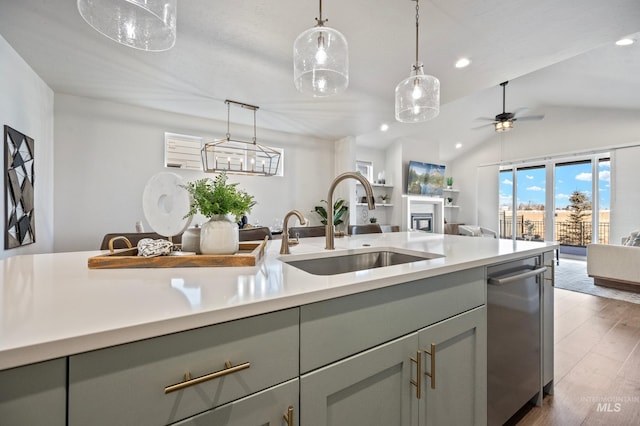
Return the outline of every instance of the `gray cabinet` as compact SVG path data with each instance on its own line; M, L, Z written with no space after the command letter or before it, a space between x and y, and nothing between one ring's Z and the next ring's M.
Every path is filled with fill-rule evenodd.
M0 423L4 426L44 425L49 426L66 425L66 357L49 361L6 370L0 372Z
M408 336L395 340L302 376L300 389L301 425L308 426L322 425L387 426L415 426L417 420L416 411L417 407L416 388L411 386L411 380L416 378L416 364L409 359L416 356L417 335L414 333Z
M477 268L321 302L301 307L301 424L325 426L331 424L374 425L428 425L455 424L459 425L486 424L486 320L484 268ZM431 374L431 343L436 347L436 389L431 388L431 380L425 373Z
M486 425L487 413L486 386L487 358L486 343L486 307L481 307L420 330L418 334L419 348L424 358L421 364L423 389L419 405L419 413L420 425Z
M116 424L157 425L173 423L298 377L298 352L299 310L295 308L238 320L81 354L69 357L69 425L112 425Z
M244 426L267 426L300 425L298 405L299 385L298 378L227 404L177 423L176 426L203 426L207 425Z

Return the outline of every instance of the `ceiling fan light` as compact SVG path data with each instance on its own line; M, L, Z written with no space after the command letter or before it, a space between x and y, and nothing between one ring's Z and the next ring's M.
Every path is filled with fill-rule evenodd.
M495 131L500 133L501 132L506 132L512 129L513 127L513 121L509 120L504 120L506 121L500 121L495 123Z
M422 64L419 63L414 66L411 75L399 83L395 90L395 116L397 121L408 123L424 122L435 117L439 114L440 106L440 82L436 77L424 74Z
M88 24L105 36L121 44L134 48L147 51L166 51L174 46L176 38L177 0L77 0L77 6L80 14Z

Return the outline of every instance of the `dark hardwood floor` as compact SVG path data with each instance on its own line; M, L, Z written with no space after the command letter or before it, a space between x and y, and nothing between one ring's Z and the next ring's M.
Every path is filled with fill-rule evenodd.
M545 396L542 407L533 406L523 413L516 425L556 425L560 426L583 425L640 425L640 305L556 288L555 293L555 357L554 394Z

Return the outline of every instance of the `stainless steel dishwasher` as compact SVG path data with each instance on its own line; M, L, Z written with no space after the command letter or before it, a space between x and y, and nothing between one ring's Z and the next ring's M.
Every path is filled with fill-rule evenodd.
M487 351L488 373L487 379L488 425L502 425L530 400L538 395L542 396L541 355L541 305L542 279L540 275L546 271L546 267L541 266L541 258L537 256L488 267L487 274L488 325L487 330L488 347Z

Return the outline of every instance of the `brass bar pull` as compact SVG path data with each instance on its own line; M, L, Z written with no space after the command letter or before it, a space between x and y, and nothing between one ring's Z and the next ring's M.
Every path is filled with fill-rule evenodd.
M247 362L234 366L228 361L226 361L224 369L218 371L194 378L191 378L191 375L188 371L185 375L185 381L165 387L164 392L167 394L176 391L214 379L240 371L246 369L250 368L250 363Z
M289 406L287 412L283 417L285 421L287 426L294 426L294 412L293 414L294 408L291 406Z
M416 358L410 357L410 360L416 364L417 372L416 380L411 379L411 384L416 386L416 395L417 399L421 399L421 393L422 359L422 352L417 350Z
M431 351L423 351L427 354L431 356L431 373L427 372L425 372L425 376L427 376L431 378L431 388L435 390L436 382L436 346L433 342L431 345Z

